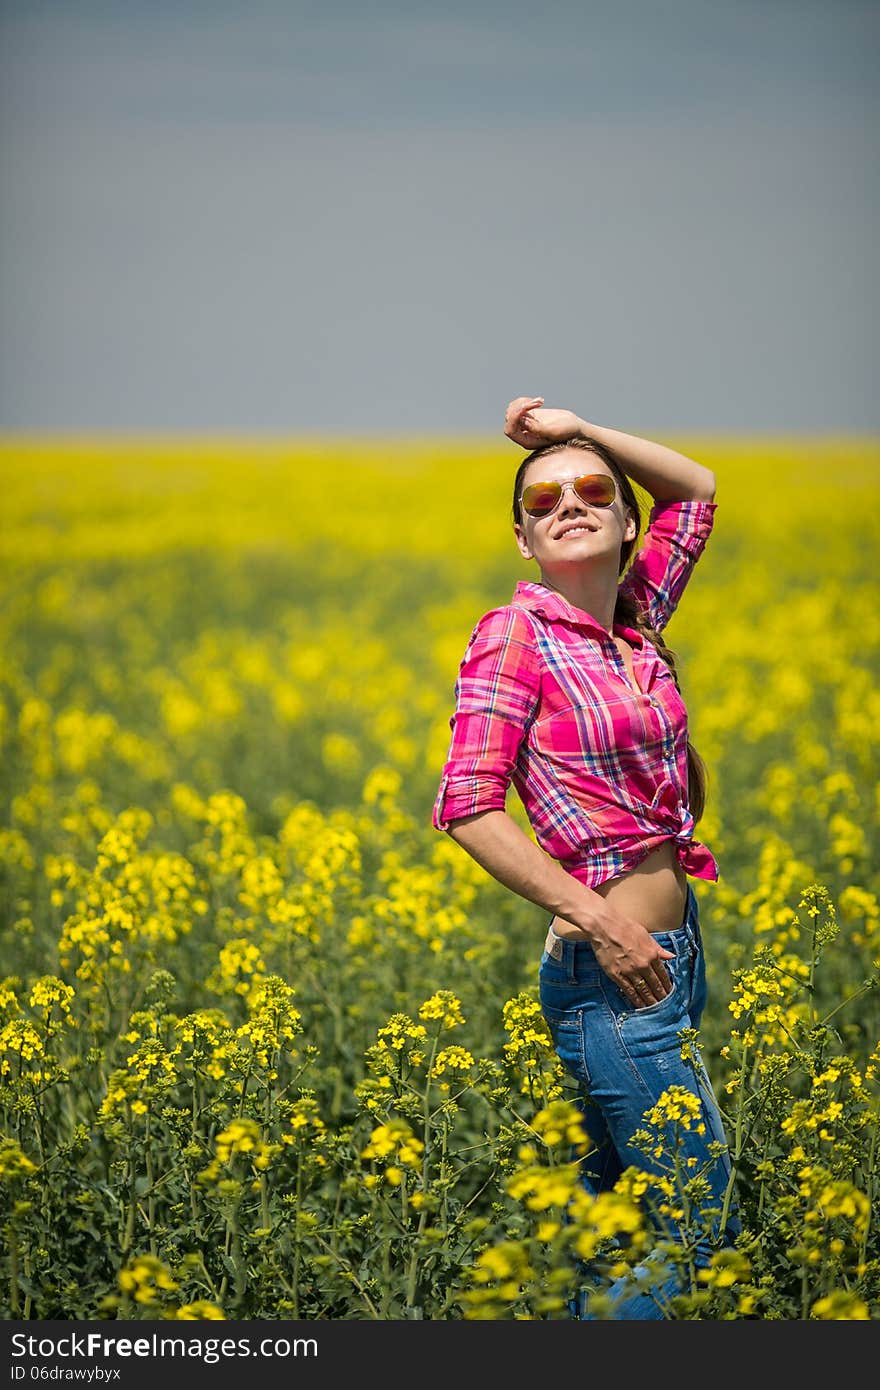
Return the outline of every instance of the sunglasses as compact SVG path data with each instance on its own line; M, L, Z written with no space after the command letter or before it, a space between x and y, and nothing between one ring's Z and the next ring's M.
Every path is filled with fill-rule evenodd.
M524 511L531 517L543 517L552 513L559 504L565 488L571 487L579 498L588 505L600 507L610 506L615 500L617 490L615 480L607 474L584 475L573 480L567 480L561 483L555 480L532 483L525 488L519 499Z

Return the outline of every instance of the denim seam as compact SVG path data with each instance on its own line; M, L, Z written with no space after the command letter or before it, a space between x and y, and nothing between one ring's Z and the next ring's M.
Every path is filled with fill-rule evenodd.
M584 1017L585 1008L580 1006L575 1012L577 1023L579 1055L583 1071L583 1080L586 1087L591 1087L592 1079L586 1056Z

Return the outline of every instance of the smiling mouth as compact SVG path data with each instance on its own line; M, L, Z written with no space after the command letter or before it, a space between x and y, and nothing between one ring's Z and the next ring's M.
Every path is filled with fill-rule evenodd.
M557 539L564 539L573 535L580 535L592 533L596 528L584 525L584 526L573 527L569 528L560 535Z

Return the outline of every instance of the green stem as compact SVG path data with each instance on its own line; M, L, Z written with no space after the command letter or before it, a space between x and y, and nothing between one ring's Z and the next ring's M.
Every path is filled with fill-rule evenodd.
M153 1256L157 1256L157 1247L154 1230L155 1224L155 1198L153 1194L154 1175L152 1162L150 1118L148 1113L146 1120L145 1143L145 1161L148 1190L147 1201L148 1224L150 1252Z
M338 1249L339 1233L339 1222L342 1203L342 1183L336 1183L336 1194L331 1232L331 1250L335 1255Z
M271 1230L271 1219L268 1200L268 1183L265 1170L260 1175L261 1224L264 1230Z
M324 1248L336 1261L355 1287L367 1306L371 1314L375 1320L381 1320L382 1315L370 1298L364 1286L349 1262L343 1257L325 1240L316 1231L313 1237L318 1245Z
M823 1025L844 1007L865 993L876 987L874 981L866 981L862 986L847 997L838 1005L821 1019L819 1022Z
M127 1163L127 1181L129 1197L125 1226L120 1244L122 1256L126 1257L134 1241L136 1218L136 1187L135 1168L133 1156L134 1149L133 1134L130 1133L130 1148ZM129 1120L131 1119L129 1109Z
M816 1015L814 985L815 974L817 965L822 952L822 945L818 939L818 912L812 919L812 930L811 953L809 982L810 1004L810 1019L811 1027L815 1027L816 1021Z
M444 1181L441 1200L440 1223L439 1229L446 1235L447 1233L449 1188L448 1183ZM441 1134L441 1157L440 1166L442 1170L446 1170L446 1165L448 1153L448 1128L444 1125Z
M307 981L318 997L322 999L333 1021L333 1041L334 1055L344 1055L345 1033L345 1016L332 992L328 991L320 982L314 972L303 968L300 973L303 981ZM330 1103L330 1112L333 1119L338 1120L342 1112L344 1101L344 1080L341 1068L334 1080L333 1091Z
M230 1254L232 1236L230 1223L227 1216L225 1240L224 1243L224 1255L228 1258ZM222 1306L228 1287L228 1273L224 1272L220 1287L219 1300Z
M246 1264L243 1258L240 1231L238 1223L238 1209L236 1206L232 1218L232 1257L235 1270L236 1281L235 1306L239 1306L243 1300L247 1285L247 1273Z
M870 1214L873 1210L875 1185L875 1163L878 1141L878 1132L880 1132L880 1117L873 1127L869 1157L867 1180L868 1216L860 1243L859 1264L864 1266L867 1256L867 1246L872 1223Z
M30 1250L26 1249L24 1255L24 1268L26 1281L30 1284L32 1273L32 1268L30 1254ZM31 1315L32 1301L32 1295L27 1293L25 1299L23 1314L23 1320L29 1320Z
M770 1140L770 1135L768 1131L765 1137L765 1141L762 1156L762 1172L759 1184L759 1195L757 1212L759 1220L763 1214L765 1200L766 1184L763 1167L766 1163L769 1150Z
M294 1319L299 1319L299 1286L301 1266L301 1239L299 1221L302 1193L302 1165L301 1156L298 1156L297 1165L296 1188L296 1201L294 1211L294 1258L292 1300L293 1304L293 1310L292 1315Z
M213 1300L219 1304L221 1300L221 1297L205 1264L203 1256L199 1254L199 1264L203 1275Z
M439 1042L440 1032L439 1028L434 1038L426 1075L426 1083L423 1098L423 1142L421 1188L422 1195L427 1197L428 1171L428 1164L430 1149L431 1118L430 1097L431 1077ZM420 1215L418 1227L414 1238L406 1279L406 1308L410 1308L415 1304L420 1250L428 1215L427 1205L423 1205Z
M380 1200L382 1233L381 1246L381 1258L383 1279L382 1284L382 1295L380 1307L380 1315L383 1320L387 1320L391 1291L391 1267L390 1258L391 1236L388 1223L386 1203L383 1196Z
M10 1274L9 1278L10 1308L13 1319L18 1319L20 1310L19 1303L18 1274L18 1248L17 1235L14 1224L10 1222L8 1233L10 1256Z
M196 1187L194 1179L184 1170L190 1195L191 1214L193 1221L193 1227L197 1240L201 1246L204 1242L204 1238L202 1232L200 1215L198 1209L196 1194Z
M723 1233L727 1226L737 1173L743 1150L744 1097L746 1080L748 1048L744 1044L738 1089L734 1151L732 1157L731 1170L724 1196L720 1222L720 1228Z

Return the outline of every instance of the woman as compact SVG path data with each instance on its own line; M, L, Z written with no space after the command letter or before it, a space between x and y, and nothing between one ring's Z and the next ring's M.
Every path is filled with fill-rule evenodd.
M543 399L520 397L508 406L504 433L531 452L520 463L513 489L513 527L520 554L537 561L541 579L518 582L511 602L484 613L472 632L456 681L452 737L431 819L499 881L551 915L540 970L541 1005L561 1061L578 1082L584 1121L595 1146L583 1161L583 1180L593 1192L610 1188L628 1165L662 1173L665 1159L649 1157L632 1139L664 1089L682 1085L695 1100L683 1155L707 1178L707 1231L695 1259L705 1265L720 1242L732 1240L740 1227L727 1190L731 1169L717 1103L697 1049L683 1049L679 1029L698 1028L707 993L697 903L687 875L717 880L718 864L693 834L705 797L705 770L690 741L673 659L660 634L672 615L711 532L716 506L713 472L665 446L585 422L569 411L543 409ZM610 1287L616 1318L663 1318L682 1283L670 1264L660 1284L641 1292L628 1275ZM630 478L654 497L646 537L624 580L619 579L640 534L639 508ZM509 782L515 784L538 843L534 843L504 809ZM582 1298L576 1315L590 1317Z

